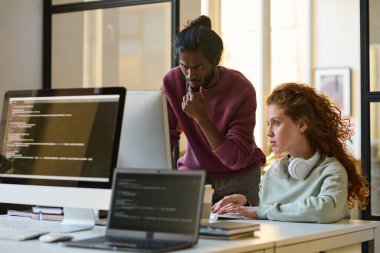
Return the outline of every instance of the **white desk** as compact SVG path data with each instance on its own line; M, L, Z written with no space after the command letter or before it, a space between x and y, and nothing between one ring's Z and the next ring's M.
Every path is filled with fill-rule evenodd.
M339 252L344 253L361 252L361 243L368 241L371 247L370 253L380 253L380 222L373 221L353 220L343 220L339 222L331 224L319 224L297 223L282 222L260 221L261 225L261 230L256 236L265 237L267 233L273 238L275 253L288 253L327 252Z
M331 224L318 224L296 223L265 221L255 220L254 222L261 224L261 230L254 233L255 237L246 239L229 241L219 240L210 240L200 239L197 245L192 248L178 251L182 253L206 252L243 252L266 253L298 253L317 252L321 251L337 253L361 252L361 242L369 241L372 253L380 253L380 222L355 220L344 220L340 222ZM19 242L0 240L0 246L1 252L23 253L26 252L52 252L56 253L65 252L69 253L82 252L104 253L112 251L94 250L66 247L56 244L52 244L44 243L34 240ZM94 230L73 233L74 239L81 239L103 235L104 233L104 227L96 227ZM6 218L3 215L0 219Z

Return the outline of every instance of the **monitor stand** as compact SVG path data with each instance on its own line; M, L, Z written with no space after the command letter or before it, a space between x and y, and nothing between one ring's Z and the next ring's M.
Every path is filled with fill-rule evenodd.
M79 231L92 229L95 225L96 219L95 214L93 209L77 208L68 208L64 207L64 218L62 222L56 226L52 227L49 231L50 232L56 232L67 233Z
M38 217L38 213L43 216L43 214L56 214L58 215L63 214L63 221L52 226L48 228L48 232L72 232L91 229L95 226L96 218L95 214L93 209L77 208L57 207L37 206L33 206L33 212L37 214L37 219ZM46 228L42 224L42 229ZM38 219L43 220L43 218Z

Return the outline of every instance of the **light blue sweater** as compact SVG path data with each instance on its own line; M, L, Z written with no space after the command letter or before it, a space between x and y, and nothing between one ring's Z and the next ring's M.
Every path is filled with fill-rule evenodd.
M348 178L346 170L343 166L336 158L323 156L305 179L300 180L294 179L290 176L286 179L282 179L275 174L275 166L273 165L265 174L260 184L260 205L257 212L258 219L265 219L281 221L328 223L334 222L344 218L350 218L348 206Z

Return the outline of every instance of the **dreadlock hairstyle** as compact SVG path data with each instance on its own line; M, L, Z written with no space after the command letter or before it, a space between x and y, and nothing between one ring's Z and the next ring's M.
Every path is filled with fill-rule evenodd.
M183 52L188 50L189 51L200 50L212 64L217 65L219 63L223 49L223 44L222 40L217 33L214 32L211 28L211 21L209 17L203 15L193 20L188 21L188 25L176 36L175 41L175 46L176 54L179 55Z
M358 202L358 209L364 210L368 202L369 191L365 177L362 173L360 163L348 152L346 143L353 134L352 126L348 118L343 118L340 111L337 106L331 103L326 96L318 92L313 88L305 84L291 83L285 83L276 87L266 101L267 106L272 104L277 105L283 108L286 115L290 117L295 122L302 119L307 122L308 128L305 133L306 137L312 146L317 148L321 154L336 158L342 163L346 170L348 175L348 200L350 209L354 207L356 199Z

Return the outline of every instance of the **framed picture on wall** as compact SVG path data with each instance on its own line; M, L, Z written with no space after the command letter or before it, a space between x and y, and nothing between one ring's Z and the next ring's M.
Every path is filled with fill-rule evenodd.
M335 103L342 113L342 116L351 116L351 77L350 68L321 68L315 70L314 80L315 84L315 88L323 93L328 96L331 102Z

